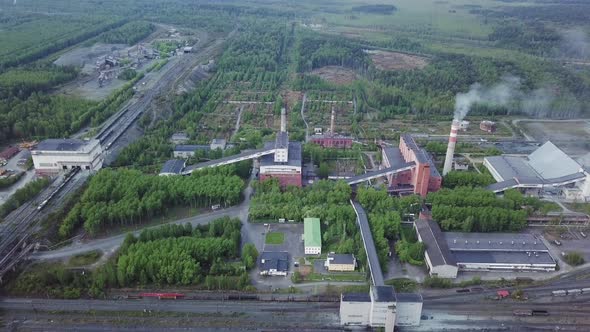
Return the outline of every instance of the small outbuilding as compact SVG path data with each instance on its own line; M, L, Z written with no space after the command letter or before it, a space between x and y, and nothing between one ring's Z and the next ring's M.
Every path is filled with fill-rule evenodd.
M289 265L289 254L286 252L279 252L263 251L259 258L259 263L260 275L267 276L287 276Z
M330 271L354 271L356 267L356 259L353 254L343 254L329 253L325 262L325 267Z

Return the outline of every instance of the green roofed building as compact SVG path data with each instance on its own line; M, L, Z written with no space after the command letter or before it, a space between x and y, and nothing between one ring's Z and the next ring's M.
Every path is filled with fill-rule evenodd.
M321 241L320 218L304 218L304 242L305 254L308 255L321 254Z

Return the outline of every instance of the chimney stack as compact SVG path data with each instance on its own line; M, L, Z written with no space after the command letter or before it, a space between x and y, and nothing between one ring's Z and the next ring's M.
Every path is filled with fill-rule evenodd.
M330 133L332 135L334 135L335 131L334 132L335 122L335 113L334 106L332 106L331 115Z
M457 140L457 133L460 127L460 122L457 120L453 120L447 149L445 161L442 175L444 176L450 172L452 168L453 162L453 158L456 144Z
M286 110L285 108L281 108L281 132L286 132Z

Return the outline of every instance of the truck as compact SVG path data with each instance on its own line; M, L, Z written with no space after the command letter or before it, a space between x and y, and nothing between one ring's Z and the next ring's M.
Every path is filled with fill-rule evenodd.
M516 309L518 310L514 310L513 313L514 316L531 316L533 315L533 311L529 309Z
M571 289L567 290L568 295L575 295L582 294L582 289Z

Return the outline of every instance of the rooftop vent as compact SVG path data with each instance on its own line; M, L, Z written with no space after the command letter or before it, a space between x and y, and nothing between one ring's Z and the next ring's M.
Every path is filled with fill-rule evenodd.
M456 244L457 242L456 238L455 240L454 238L453 243Z

